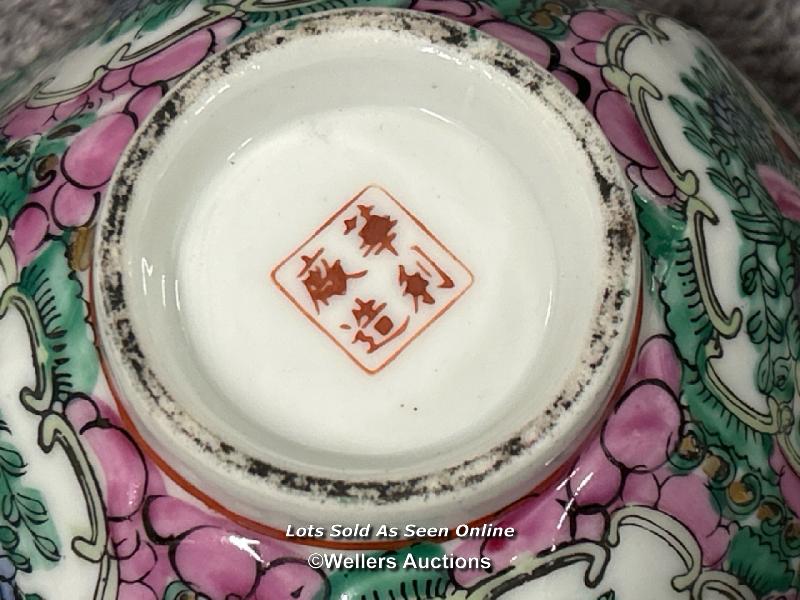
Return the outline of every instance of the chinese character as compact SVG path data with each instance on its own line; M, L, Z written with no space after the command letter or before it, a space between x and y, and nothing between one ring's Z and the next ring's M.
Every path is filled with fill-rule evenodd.
M350 274L346 273L338 258L332 265L325 259L321 258L321 266L314 266L314 264L322 255L324 248L320 248L313 256L300 256L305 265L297 277L299 278L305 276L303 283L314 305L316 312L320 313L319 303L328 306L328 300L333 296L342 296L346 294L348 280L362 277L367 274L367 270Z
M389 316L381 314L387 306L385 302L377 306L374 299L365 301L356 297L356 307L352 311L358 329L353 338L352 343L361 342L367 344L367 353L371 354L403 334L408 326L411 317L407 316L400 326L396 328L394 322ZM349 325L344 324L339 327L345 329L350 329Z
M271 277L281 292L368 374L380 371L467 291L473 282L472 273L408 209L381 187L371 184L348 200L309 237L273 269Z
M412 245L411 249L418 254L432 266L441 280L440 284L437 287L441 289L449 289L454 287L454 283L452 279L417 245ZM430 273L418 262L417 265L430 277Z
M364 255L365 257L372 253L379 255L383 250L387 250L397 257L398 253L393 244L397 234L390 232L398 222L391 219L388 215L380 216L372 214L373 206L358 205L360 216L365 219L365 223L357 233L362 241L360 248L366 248ZM347 235L357 227L358 216L344 220L345 228L344 234Z
M419 270L413 273L409 273L404 264L398 267L399 274L398 278L400 285L404 285L403 296L408 295L412 297L415 313L419 312L419 302L430 305L435 304L436 300L428 290L430 279L433 275L430 270L417 259L416 264ZM439 289L449 289L454 287L454 283L451 277L442 269L417 245L412 245L411 250L418 254L436 273L440 277Z
M376 307L375 306L376 301L372 300L364 301L358 298L356 298L357 307L351 311L359 328L369 325L383 310L386 306L385 302Z
M403 295L411 295L413 300L415 314L419 310L419 300L422 299L422 302L430 305L435 303L435 300L427 290L429 281L422 276L419 271L410 275L407 273L404 265L399 265L399 283L406 286L403 291Z

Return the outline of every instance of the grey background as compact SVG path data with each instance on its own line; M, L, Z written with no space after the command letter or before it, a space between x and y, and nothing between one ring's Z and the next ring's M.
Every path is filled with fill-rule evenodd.
M678 18L700 29L716 42L722 51L762 87L772 99L800 116L800 0L639 0L641 5ZM83 30L91 16L96 16L117 0L0 0L0 80L16 68L31 61L44 51L57 47L63 39Z

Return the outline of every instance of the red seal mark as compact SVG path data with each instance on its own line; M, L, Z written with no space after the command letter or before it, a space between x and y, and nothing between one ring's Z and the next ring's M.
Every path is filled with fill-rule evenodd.
M410 212L386 191L376 186L368 186L344 205L311 236L275 267L272 273L272 280L294 305L367 373L373 374L382 369L459 299L473 283L473 277L469 269Z

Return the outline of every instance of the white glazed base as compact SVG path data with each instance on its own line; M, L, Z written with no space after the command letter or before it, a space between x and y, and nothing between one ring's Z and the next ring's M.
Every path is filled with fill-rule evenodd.
M598 167L616 177L613 162L597 167L578 138L593 122L563 115L576 108L552 103L566 92L544 72L548 93L532 93L486 57L498 44L482 37L463 43L475 52L426 37L429 18L416 17L418 30L394 29L390 10L363 18L347 17L321 32L287 32L287 41L248 56L223 73L212 68L197 73L181 111L151 148L145 127L141 143L151 154L137 169L120 252L129 268L125 298L138 342L157 378L175 404L159 417L111 351L109 362L135 422L149 443L196 486L246 516L280 526L286 522L348 522L350 517L445 526L481 516L513 499L508 497L544 476L599 414L627 350L637 269L620 274L626 285L623 320L601 374L594 369L590 397L561 409L553 401L586 370L587 344L597 330L609 259L602 250L608 223L598 187ZM494 453L527 424L538 423L523 440L537 448L522 478L519 465L482 490L457 487L449 502L399 497L404 508L342 503L304 497L272 514L269 488L249 479L254 469L241 462L247 456L304 477L337 479L363 486L428 476L447 488L458 481L452 466L491 467ZM354 301L370 297L385 304L396 333L405 314L409 323L394 352L382 348L371 354L346 329ZM392 249L347 247L360 231L346 232L344 218L368 204L394 218ZM316 260L315 250L350 267L346 291L311 304L301 260ZM398 264L419 248L418 267L429 276L433 302L420 304L391 286ZM223 445L215 458L190 447L209 433ZM434 287L440 266L450 284ZM594 130L588 146L604 142ZM382 270L384 280L362 274ZM224 469L211 466L222 457Z
M238 412L242 422L257 429L252 436L273 448L280 443L303 445L307 462L345 469L417 465L433 455L481 436L481 430L512 413L536 360L545 338L555 279L553 243L524 178L492 147L457 124L449 124L414 108L367 111L355 108L345 113L333 112L290 124L245 149L230 167L214 173L188 222L177 265L184 325L206 373L225 393L226 407L204 406L212 413ZM391 364L369 377L334 344L325 339L265 275L339 206L373 181L381 184L432 230L477 276L471 287L440 319L405 348ZM286 175L301 167L319 169L318 176ZM330 308L351 309L346 298L336 298ZM237 202L219 202L228 194Z

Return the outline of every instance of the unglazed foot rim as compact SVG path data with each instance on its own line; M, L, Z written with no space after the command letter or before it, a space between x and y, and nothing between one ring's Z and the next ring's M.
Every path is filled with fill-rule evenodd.
M102 209L93 272L99 338L119 400L146 444L185 481L237 515L281 529L290 524L378 523L445 527L480 518L507 505L552 474L599 419L629 357L631 337L636 327L639 286L638 238L632 202L609 143L582 104L550 74L510 47L466 26L416 12L394 9L348 9L299 19L281 28L255 33L198 67L169 93L131 141L118 166ZM252 400L239 394L236 407L228 409L224 374L212 377L207 358L215 352L189 313L212 310L179 293L179 282L195 289L202 277L180 266L213 262L192 230L174 232L174 240L148 233L158 222L195 223L177 204L202 207L206 192L198 188L190 200L171 170L192 169L217 151L208 143L190 143L205 132L203 111L231 105L246 106L247 94L267 93L260 81L282 82L268 68L277 65L295 65L289 75L302 84L302 70L319 68L315 58L299 58L293 47L315 49L345 74L355 56L385 57L377 43L395 50L398 64L452 69L451 82L474 81L475 91L511 110L535 109L544 142L485 125L512 149L537 149L569 159L551 182L529 181L525 172L508 168L508 190L532 190L546 222L571 213L574 220L537 235L553 262L540 265L543 285L554 292L544 314L531 329L542 337L517 343L537 351L523 379L494 382L491 372L472 374L499 389L489 424L463 422L449 438L436 439L437 428L428 424L430 451L415 455L413 444L390 440L381 452L359 454L358 440L349 445L344 435L330 447L266 433L255 412L252 424L236 418ZM458 228L436 211L436 204L410 192L417 183L388 185L366 172L360 185L349 187L332 175L331 197L275 212L296 215L302 222L280 248L263 253L263 278L253 285L293 343L285 348L291 362L294 342L334 366L345 391L384 384L388 393L419 356L436 357L436 348L453 347L471 353L470 323L495 323L479 308L492 291L480 253L458 240ZM364 343L344 327L349 308L347 285L368 286L363 265L340 271L343 294L321 294L301 265L330 274L336 263L322 263L317 246L350 253L338 234L359 236L364 260L380 260L385 273L400 273L396 302L414 300L399 317L373 321L397 346ZM574 344L580 351L552 358L544 345L557 330L585 322L579 338L562 341L553 354ZM335 136L337 123L350 123L352 108L339 106L341 116L294 114ZM374 245L363 227L381 213L400 236ZM393 114L378 101L375 119L427 130L417 112ZM409 294L412 258L441 295ZM161 193L176 205L155 217L149 203ZM468 121L463 132L451 121L441 118L443 135L471 135ZM503 237L487 234L485 255L498 252ZM396 427L406 426L411 408L400 404ZM485 365L503 347L486 343ZM422 383L441 384L431 369L420 376ZM520 258L517 267L523 274L540 272ZM274 196L291 189L292 181L277 182ZM243 145L232 163L251 160ZM299 364L289 378L310 377ZM459 223L467 229L476 222L467 213ZM547 373L537 373L537 363L556 365ZM322 316L328 306L338 306L336 317ZM441 361L463 360L457 349ZM452 395L453 422L462 423ZM433 103L439 92L426 91L422 96ZM452 336L458 325L465 332L463 341ZM477 115L476 107L465 107L460 115ZM527 207L507 202L524 217ZM515 176L531 188L515 187ZM266 120L254 117L254 130ZM224 215L214 222L224 230ZM466 400L462 413L474 410Z

